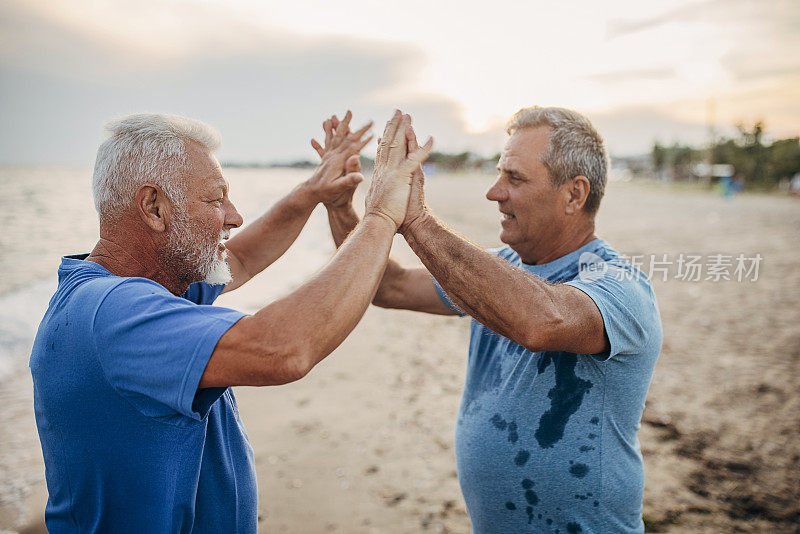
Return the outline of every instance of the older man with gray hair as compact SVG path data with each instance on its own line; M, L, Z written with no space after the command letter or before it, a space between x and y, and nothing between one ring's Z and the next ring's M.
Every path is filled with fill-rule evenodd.
M373 302L379 306L443 314L469 315L473 317L465 386L456 427L455 446L458 476L475 533L561 532L568 533L643 532L642 509L644 474L637 433L648 387L661 346L662 330L655 297L649 279L595 234L595 217L604 193L608 162L602 139L585 117L569 109L533 107L521 110L508 122L509 139L498 163L498 178L485 195L500 208L502 248L485 251L448 229L424 204L422 170L415 171L409 205L400 231L425 267L405 268L390 260ZM359 219L349 206L328 210L335 242L339 243ZM410 130L409 148L417 144Z
M368 126L349 134L349 112L334 135L331 120L325 122L324 158L311 177L224 245L230 231L244 222L228 197L228 184L213 154L220 135L200 121L165 115L134 115L109 124L110 136L99 148L93 184L101 236L92 253L63 257L58 273L58 286L36 336L30 362L34 383L35 413L45 462L49 496L44 518L49 532L209 533L257 531L257 493L253 453L244 430L229 385L279 385L300 379L342 342L365 312L383 273L393 237L407 210L412 171L426 158L432 144L407 152L406 132L411 120L398 111L387 125L377 159L364 220L323 270L289 295L250 315L211 305L220 293L237 288L278 258L290 247L318 202L336 204L350 197L359 180L358 153L370 138L364 138Z

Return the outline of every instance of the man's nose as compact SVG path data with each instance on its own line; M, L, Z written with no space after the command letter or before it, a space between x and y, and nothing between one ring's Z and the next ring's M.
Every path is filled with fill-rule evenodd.
M488 200L493 201L501 202L507 200L507 194L505 190L501 185L499 178L487 191L485 196Z
M226 213L225 225L234 228L239 228L243 223L243 218L235 207L232 202L228 201L228 209Z

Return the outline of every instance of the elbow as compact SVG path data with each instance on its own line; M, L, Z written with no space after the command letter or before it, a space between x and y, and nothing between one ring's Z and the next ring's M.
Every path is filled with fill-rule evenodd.
M297 381L307 376L316 364L317 359L313 357L312 351L307 347L299 347L288 356L285 374L287 379L285 383L289 383Z
M387 298L384 292L378 291L372 300L372 304L379 307L384 308L391 308L391 299Z
M546 314L535 321L528 322L518 334L520 340L519 344L531 352L536 352L561 350L559 341L561 337L560 333L565 325L566 321L564 316L555 310L551 310Z
M372 301L372 304L379 307L388 309L392 309L397 308L397 300L394 295L393 291L389 288L385 287L379 287Z
M297 381L307 376L315 364L310 348L299 343L290 343L285 346L262 355L263 364L259 366L262 371L255 381L258 385L265 386L283 385Z

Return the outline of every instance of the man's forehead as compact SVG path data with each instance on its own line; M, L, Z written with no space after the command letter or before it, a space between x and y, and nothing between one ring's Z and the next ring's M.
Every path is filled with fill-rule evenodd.
M549 147L549 127L537 127L535 128L526 128L515 131L508 139L501 153L498 168L507 172L531 170L541 164L540 158Z
M224 178L221 167L215 156L209 150L198 143L197 142L187 143L187 151L189 159L189 166L192 177L196 185L205 189L217 189L221 188L227 191L229 186L228 181Z
M217 177L209 177L206 182L209 188L215 189L221 189L226 192L227 192L229 188L229 184L226 179L220 175Z

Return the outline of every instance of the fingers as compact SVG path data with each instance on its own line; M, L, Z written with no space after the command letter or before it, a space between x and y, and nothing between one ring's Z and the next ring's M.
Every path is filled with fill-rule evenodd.
M349 124L352 118L352 113L349 109L345 115L344 119L337 125L335 127L335 132L333 142L337 145L341 143L341 142L349 132Z
M418 142L415 131L414 132L413 126L409 125L406 131L406 137L408 148L408 152L411 153L415 151L419 148Z
M390 166L395 166L399 164L403 161L407 154L406 135L406 131L410 124L411 120L409 115L403 114L396 130L395 129L394 137L389 147L387 162Z
M320 157L324 157L325 151L321 145L315 139L311 139L311 145L314 150L318 153Z
M369 121L366 125L349 135L349 139L354 141L358 141L372 126L374 121Z
M325 134L324 146L326 150L330 147L331 141L333 137L333 122L331 118L323 122L323 127Z
M409 125L406 131L406 138L408 145L408 153L411 154L419 150L419 146L415 131L414 130L412 125ZM412 181L417 174L422 174L422 170L419 165L412 176Z
M379 155L380 159L376 161L376 164L385 164L388 158L389 149L389 145L392 144L398 127L402 117L400 110L396 110L392 117L387 123L383 134L381 137L381 142L379 148Z
M372 134L362 141L355 147L354 152L359 153L373 138Z

